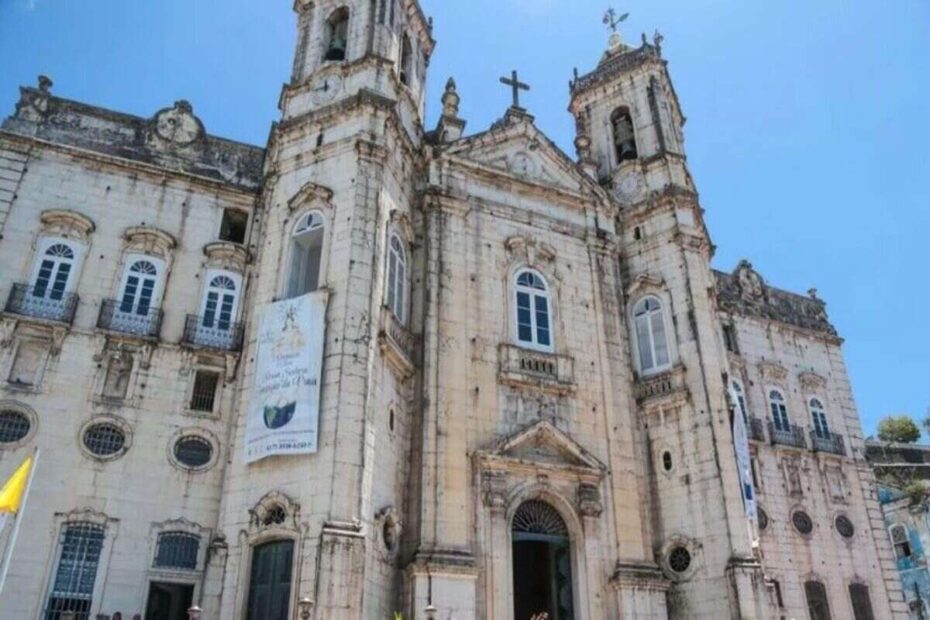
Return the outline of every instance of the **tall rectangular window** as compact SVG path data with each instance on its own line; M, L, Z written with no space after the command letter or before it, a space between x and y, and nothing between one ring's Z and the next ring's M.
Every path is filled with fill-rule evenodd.
M215 400L220 377L218 372L202 370L198 370L195 374L193 387L190 404L190 409L194 411L208 412L212 413L215 409Z
M58 620L63 617L65 612L70 612L76 620L88 620L104 538L104 527L91 523L72 523L66 525L60 538L60 553L54 580L45 611L45 620Z
M196 570L200 545L200 537L195 535L183 532L165 532L158 535L156 552L154 564L155 568L187 570Z
M805 593L808 605L810 620L831 620L830 612L826 589L822 582L814 581L809 581L805 583Z
M850 598L855 620L875 620L874 614L872 609L868 587L861 584L851 584L849 587Z

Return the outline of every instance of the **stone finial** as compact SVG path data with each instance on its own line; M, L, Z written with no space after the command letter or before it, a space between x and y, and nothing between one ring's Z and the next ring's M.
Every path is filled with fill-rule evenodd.
M438 611L434 605L430 604L425 608L425 612L427 620L436 620Z
M451 118L458 118L459 104L461 99L457 92L457 87L454 78L450 77L446 84L444 93L442 98L443 110L443 116Z
M817 300L819 301L820 299L818 295L818 289L816 288L811 288L807 291L809 296L812 300Z
M52 79L45 75L38 75L38 87L41 92L46 94L50 93L53 83Z

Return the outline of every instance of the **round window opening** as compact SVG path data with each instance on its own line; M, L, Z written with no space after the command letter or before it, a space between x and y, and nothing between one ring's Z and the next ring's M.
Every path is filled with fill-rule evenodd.
M855 531L854 525L848 517L844 515L841 515L836 518L835 523L836 530L845 538L853 538Z
M199 437L186 437L179 440L175 446L175 457L179 463L186 467L194 469L201 468L207 465L211 462L213 454L213 445L208 441Z
M23 414L17 411L2 411L0 414L0 443L6 444L18 442L25 438L28 434L31 428L31 424L28 418Z
M118 427L112 424L103 423L90 426L85 432L83 439L84 446L94 455L102 458L111 457L120 453L125 449L126 437L123 431Z
M766 512L762 508L758 508L758 523L760 531L763 531L767 529L769 524L769 518Z
M803 511L796 511L792 516L792 522L796 530L803 535L807 535L811 533L813 529L813 523L809 515Z
M264 526L280 525L284 523L287 515L285 510L280 504L274 504L267 512L263 521Z
M692 560L691 554L688 549L682 546L677 546L670 551L668 559L669 567L675 572L680 574L685 572L690 568Z
M673 461L671 453L669 451L665 451L662 457L663 463L663 467L666 472L670 472L673 467Z

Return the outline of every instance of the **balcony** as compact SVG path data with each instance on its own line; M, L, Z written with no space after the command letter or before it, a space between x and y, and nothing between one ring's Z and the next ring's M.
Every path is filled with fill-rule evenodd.
M182 341L187 345L225 351L241 351L244 333L244 325L239 322L227 322L214 319L207 321L202 316L188 315L185 322L185 327Z
M100 329L138 336L142 338L158 338L162 324L163 312L156 308L151 308L140 313L138 309L129 311L120 310L120 302L116 300L105 300L102 305L98 319L97 327Z
M570 357L526 349L508 344L501 344L499 348L499 379L503 383L519 387L533 387L546 391L562 394L574 392L576 387L574 375L574 359Z
M13 286L5 307L6 312L13 314L69 324L72 325L80 297L73 293L62 293L49 288L44 288L41 294L37 293L36 287L20 283Z
M818 433L812 430L810 433L812 448L814 452L820 452L834 454L842 456L846 456L846 450L843 436L835 433Z
M415 370L414 361L416 342L416 337L405 325L401 323L389 308L383 307L381 313L381 322L378 339L382 353L396 373L404 380L410 377Z
M764 442L766 438L764 429L765 425L763 420L755 417L749 417L749 426L748 431L750 439L755 441Z
M677 365L669 370L658 374L641 377L637 377L635 388L635 396L638 403L642 405L651 401L662 401L680 399L685 399L688 393L686 382L685 368L681 365Z
M768 424L768 430L773 444L794 447L803 449L807 447L805 436L804 429L796 425L789 425L787 429L778 428L770 421Z

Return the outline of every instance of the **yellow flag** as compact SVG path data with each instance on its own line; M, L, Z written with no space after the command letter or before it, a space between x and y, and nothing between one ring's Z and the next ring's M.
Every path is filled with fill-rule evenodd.
M29 456L22 464L12 475L6 482L0 491L0 514L7 513L17 513L21 506L28 482L31 469L33 465L34 456Z

